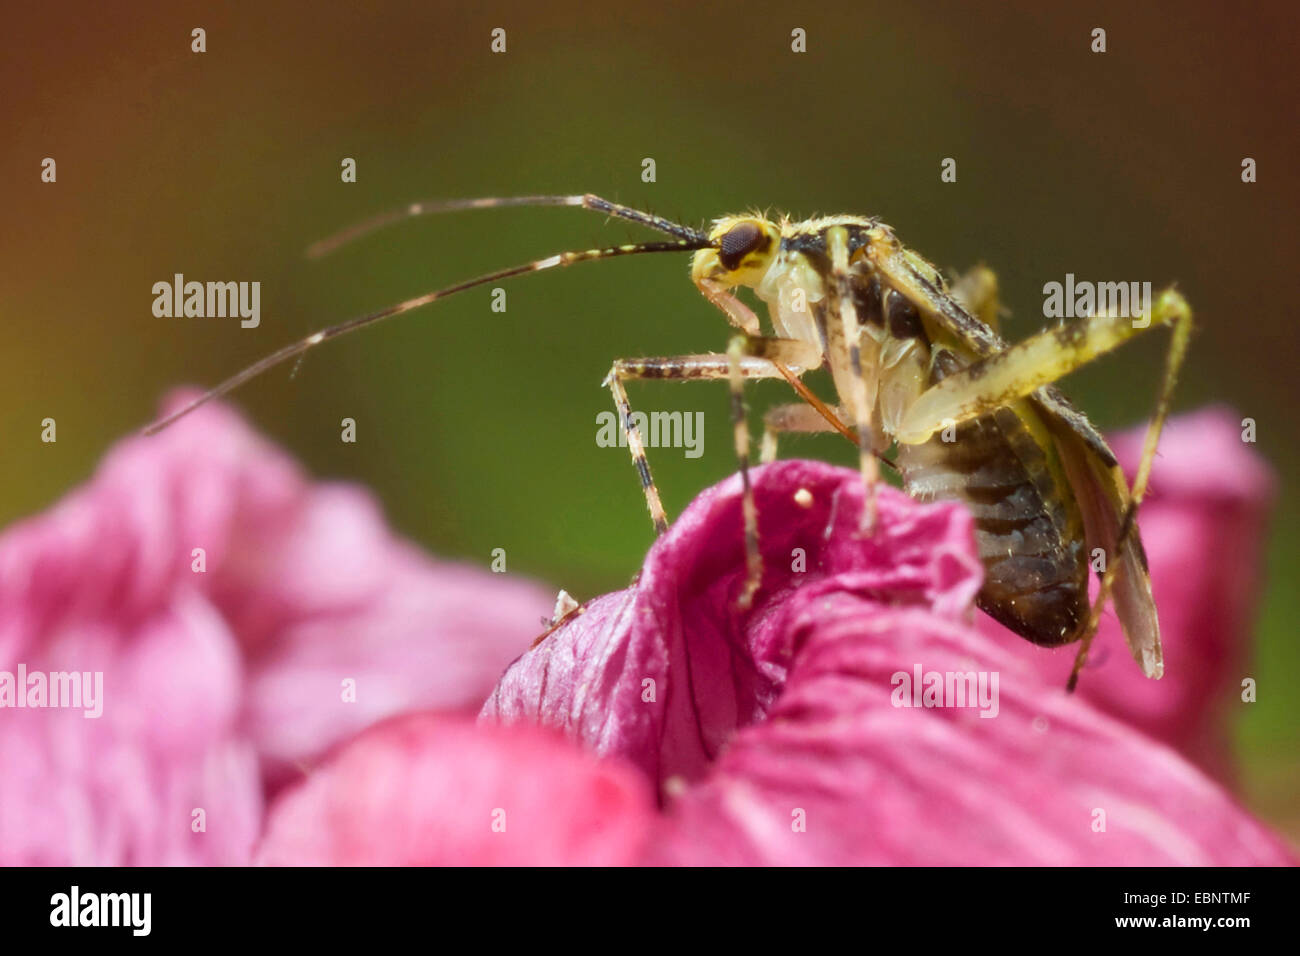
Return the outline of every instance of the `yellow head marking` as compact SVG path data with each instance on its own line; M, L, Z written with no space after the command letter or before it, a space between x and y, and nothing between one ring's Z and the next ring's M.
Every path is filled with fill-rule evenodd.
M696 251L691 274L697 282L705 279L720 283L728 287L757 285L761 281L780 249L780 229L765 218L753 216L719 218L709 234L713 247Z

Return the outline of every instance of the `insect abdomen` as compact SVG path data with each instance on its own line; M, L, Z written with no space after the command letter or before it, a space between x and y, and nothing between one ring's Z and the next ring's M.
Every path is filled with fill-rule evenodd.
M991 616L1035 644L1053 646L1075 641L1088 614L1088 568L1078 507L1059 474L1054 474L1046 453L1015 409L1004 408L951 430L944 442L942 432L923 444L900 446L898 460L907 492L920 500L959 500L966 504L975 516L977 548L985 569L985 581L976 603Z

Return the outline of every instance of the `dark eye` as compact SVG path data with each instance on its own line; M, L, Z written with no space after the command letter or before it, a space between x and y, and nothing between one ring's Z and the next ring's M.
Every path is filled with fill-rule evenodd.
M765 245L768 240L766 233L757 225L751 222L745 222L737 225L724 234L721 238L718 256L721 264L727 271L734 271L739 267L745 256Z

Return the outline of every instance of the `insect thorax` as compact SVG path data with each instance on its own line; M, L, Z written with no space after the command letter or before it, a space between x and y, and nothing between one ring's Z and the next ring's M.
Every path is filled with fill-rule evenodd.
M1057 456L1056 446L1033 402L1023 400L969 422L945 430L919 445L899 445L896 461L909 494L924 500L964 501L975 517L977 545L987 575L978 602L988 613L1036 643L1054 645L1074 639L1087 613L1087 570L1079 510ZM872 427L887 437L877 443L883 451L907 408L927 388L979 357L943 331L927 301L917 302L892 287L867 254L873 245L901 249L888 228L871 220L839 217L782 225L781 245L754 291L766 305L776 335L816 344L835 382L846 422L852 417L849 399L853 370L843 308L847 293L860 334L857 352L872 411ZM935 267L904 249L909 265L931 284L939 297L947 298L946 284ZM842 230L838 239L847 246L848 277L842 285L832 262L830 231ZM948 307L963 308L949 299Z
M826 352L834 338L828 336L828 325L837 319L831 315L834 297L828 294L833 268L828 247L828 232L833 229L842 229L845 235L855 286L862 285L873 276L869 264L860 253L875 236L889 235L888 229L872 220L858 217L834 217L791 223L785 220L780 224L781 238L778 250L766 272L754 287L756 295L767 305L774 330L779 337L796 339L817 345L827 361L833 357Z

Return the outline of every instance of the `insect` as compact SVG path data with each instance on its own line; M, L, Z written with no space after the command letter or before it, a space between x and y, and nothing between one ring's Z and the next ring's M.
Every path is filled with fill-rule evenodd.
M956 499L972 508L985 579L977 604L990 615L1033 643L1053 647L1081 641L1068 687L1073 690L1106 601L1112 598L1130 650L1147 677L1159 678L1164 669L1158 621L1135 517L1192 331L1192 310L1173 287L1157 295L1148 314L1135 318L1104 311L1008 345L996 332L996 280L982 269L951 286L937 268L901 244L890 227L874 218L839 216L795 221L754 214L722 217L703 231L588 194L474 199L415 204L357 225L308 249L311 256L323 255L368 232L405 218L460 210L528 206L572 206L648 227L669 239L567 252L479 276L316 332L269 355L145 430L154 434L209 400L331 339L463 291L507 278L587 261L650 253L693 252L691 279L704 297L735 327L726 352L615 360L604 383L611 392L657 533L669 526L623 386L629 380L726 380L730 387L735 449L741 473L747 578L738 604L748 607L762 580L757 511L749 478L750 448L743 388L746 379L784 378L801 400L767 411L761 457L773 458L780 433L837 431L855 443L866 489L860 532L870 534L875 519L874 490L881 458L896 468L908 493L922 500ZM1156 405L1132 488L1099 432L1051 383L1149 328L1170 326L1172 335ZM804 373L826 366L839 401L827 404L803 383ZM758 316L735 293L747 286L767 308L772 333L765 334ZM1098 594L1089 602L1089 573L1098 548L1105 559Z

